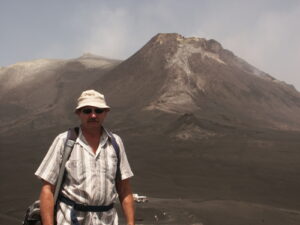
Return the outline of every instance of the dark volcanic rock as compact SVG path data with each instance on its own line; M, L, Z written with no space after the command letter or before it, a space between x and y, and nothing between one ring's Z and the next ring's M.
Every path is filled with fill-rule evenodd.
M300 130L300 94L292 87L276 79L252 66L229 51L224 49L217 41L200 38L186 38L177 34L158 34L134 55L122 62L107 59L89 54L73 60L39 60L31 62L17 64L1 70L0 79L2 85L0 103L8 108L18 107L23 115L17 114L16 119L1 117L2 132L8 130L6 126L19 127L40 117L49 117L50 124L45 123L42 127L52 126L57 117L61 117L60 124L67 124L73 122L71 114L65 113L70 107L74 107L74 101L69 99L75 99L82 90L89 88L93 88L104 92L113 109L120 121L132 114L142 119L146 114L149 119L157 112L180 115L186 113L193 113L197 118L212 121L229 126L291 130ZM135 121L136 126L140 126L145 121Z
M79 94L105 73L117 65L120 61L106 59L101 57L90 55L85 55L77 59L67 60L37 60L30 62L19 63L0 70L0 81L2 88L0 92L1 113L8 115L0 117L0 128L2 135L6 132L11 133L16 132L17 129L28 129L29 132L32 129L43 129L62 125L65 126L75 121L71 117L75 101Z
M233 219L231 224L245 224L242 218L236 216L235 210L226 210L228 200L235 203L232 208L240 207L245 215L250 215L249 210L257 215L257 211L262 212L254 203L269 205L270 214L265 218L272 218L280 212L283 219L277 221L286 221L293 217L293 223L298 225L300 220L293 216L287 217L289 211L283 208L300 210L298 193L300 186L299 176L300 164L299 148L300 112L300 94L292 86L279 81L249 64L221 46L217 41L200 38L186 38L177 34L158 34L136 53L125 61L112 60L88 54L76 59L68 60L40 60L12 65L0 69L0 135L1 181L0 192L3 198L0 202L0 221L4 218L22 217L26 206L38 196L39 183L32 175L38 165L54 137L58 133L78 123L73 112L76 99L83 90L92 88L104 93L108 103L112 108L106 125L123 138L129 158L135 174L133 181L134 190L151 196L175 198L180 202L182 198L191 198L187 202L193 205L192 212L186 215L199 215L199 220L187 220L191 222L208 221L215 217L215 208L223 217L214 224L227 220L229 213ZM171 214L182 211L173 204ZM191 203L194 199L199 199L199 204ZM8 224L8 220L4 220L3 224Z
M141 50L112 70L105 76L93 84L97 87L101 87L107 95L112 105L134 113L148 111L159 111L174 114L192 113L199 118L205 119L232 126L245 127L254 127L289 130L300 130L300 94L291 86L277 80L265 73L252 66L229 51L222 48L220 44L214 40L207 40L199 38L186 38L177 34L158 34L147 43Z

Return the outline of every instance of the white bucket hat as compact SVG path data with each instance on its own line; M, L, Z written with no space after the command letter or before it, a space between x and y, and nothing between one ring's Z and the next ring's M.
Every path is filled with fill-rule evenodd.
M76 110L85 106L91 106L99 108L110 108L106 103L104 96L104 95L94 90L85 90L87 91L83 91L77 101L77 105Z

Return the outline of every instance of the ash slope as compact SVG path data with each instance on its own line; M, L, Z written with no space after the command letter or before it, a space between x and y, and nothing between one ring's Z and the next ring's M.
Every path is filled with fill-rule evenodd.
M162 112L180 116L186 113L192 114L199 119L214 121L224 125L248 128L265 128L287 130L300 130L300 93L292 86L278 80L250 65L246 62L221 46L217 41L198 38L186 38L177 34L159 34L154 37L140 50L134 55L109 72L107 76L103 77L96 85L104 90L113 106L141 113Z
M67 60L53 60L43 59L20 63L2 68L0 72L0 82L1 86L0 93L0 103L1 107L0 120L0 134L10 133L11 134L16 133L18 129L28 132L49 128L60 124L65 125L72 123L74 120L70 108L74 108L74 101L81 92L92 84L95 80L102 76L110 69L118 65L121 61L108 59L90 54L85 54L79 58Z
M23 216L24 209L37 195L40 185L32 175L45 153L55 134L75 124L76 119L70 111L74 108L74 101L83 89L93 88L104 92L112 108L107 125L122 136L135 174L133 181L134 190L138 193L165 198L191 198L205 200L228 200L266 204L276 208L285 208L300 209L298 193L300 186L298 170L300 165L299 148L299 93L293 87L278 81L242 60L215 41L196 38L185 38L177 34L159 34L151 39L145 46L130 58L122 62L103 59L89 55L81 59L54 61L29 72L24 81L10 82L16 86L8 86L1 94L0 105L6 110L1 117L1 149L0 153L1 163L0 175L3 181L0 190L2 198L0 202L1 213L10 216ZM19 80L24 74L24 70L20 67L20 72L6 71L1 68L0 77L2 86L10 79ZM227 215L228 211L221 207L221 214ZM215 217L213 213L207 220ZM15 202L21 202L16 207Z
M98 89L105 93L108 101L113 107L112 113L114 117L111 126L132 128L145 127L153 127L155 123L165 127L165 132L173 127L180 129L179 123L183 115L188 114L203 122L190 125L191 129L196 131L196 135L182 134L177 136L194 138L205 133L209 136L225 127L235 127L243 129L259 129L300 130L300 94L291 86L277 80L249 64L221 46L217 41L200 38L186 38L177 34L158 34L134 55L123 62L103 58L87 54L77 59L69 60L38 60L31 62L17 64L6 68L2 68L0 72L1 93L0 97L1 113L1 133L12 132L12 128L17 129L25 126L32 130L54 127L59 123L62 127L75 122L72 113L65 113L74 107L74 101L81 91L88 88ZM198 124L212 125L207 128Z

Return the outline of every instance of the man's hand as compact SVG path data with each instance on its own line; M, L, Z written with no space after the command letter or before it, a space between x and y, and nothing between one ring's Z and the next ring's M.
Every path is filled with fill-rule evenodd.
M55 187L51 184L45 181L43 181L43 183L40 195L40 208L42 221L43 225L54 225L54 189Z
M119 195L119 199L122 206L123 211L127 221L127 225L133 225L135 224L134 215L134 200L132 194L131 185L130 187L129 179L124 179L126 180L121 180L117 181L116 185L117 191Z

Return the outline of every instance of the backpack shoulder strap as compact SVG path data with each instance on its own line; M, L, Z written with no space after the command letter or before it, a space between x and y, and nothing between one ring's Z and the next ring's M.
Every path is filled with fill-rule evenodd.
M75 128L70 128L68 131L68 139L73 141L75 142L79 134L79 127L73 127Z
M74 145L79 133L79 128L77 127L73 128L71 128L68 130L67 137L65 144L63 153L62 157L62 161L60 167L58 178L56 184L54 195L54 203L58 202L57 201L58 196L61 189L61 184L62 186L63 179L65 172L65 165L72 151Z
M120 166L120 149L118 144L115 138L112 133L113 132L107 131L109 138L110 142L111 140L111 144L112 144L116 154L117 158L117 165L116 178L114 179L119 180L121 179Z

